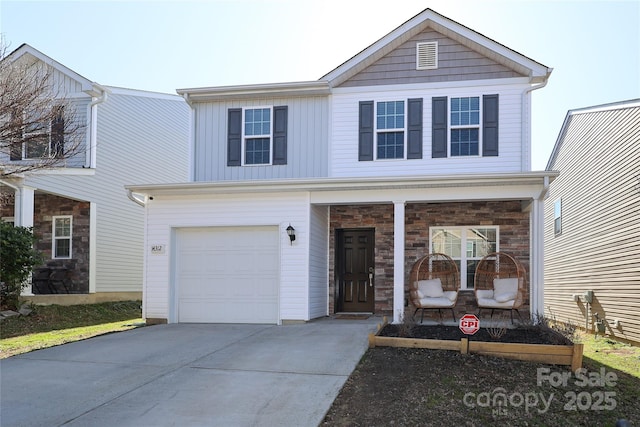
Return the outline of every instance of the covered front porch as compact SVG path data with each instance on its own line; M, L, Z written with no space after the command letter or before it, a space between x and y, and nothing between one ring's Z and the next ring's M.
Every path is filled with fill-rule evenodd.
M34 269L31 282L23 291L24 295L75 294L89 294L90 258L90 236L91 210L89 202L70 198L33 188L17 180L0 182L0 192L2 199L0 206L0 219L18 226L31 227L36 238L35 248L43 255L44 263Z
M467 313L478 313L474 291L473 277L475 265L487 253L497 251L509 252L526 267L528 285L524 305L519 311L523 320L543 314L543 242L543 198L549 177L533 173L519 180L505 176L462 180L458 177L445 184L442 180L428 179L396 187L392 181L374 191L356 191L311 193L312 203L328 202L329 208L329 313L364 311L389 317L395 324L411 317L415 309L409 301L409 273L414 262L421 257L432 252L443 252L452 255L458 264L460 275L459 297L454 309L456 319ZM374 239L371 248L345 247L341 235L369 230ZM371 262L357 266L352 264L352 271L345 271L345 249L351 253L372 251ZM365 293L374 300L370 309L344 309L353 306L345 302L357 300ZM424 315L425 322L441 322L438 310L431 310ZM442 322L452 321L451 310L442 310ZM491 310L482 310L481 317L484 322L491 320ZM492 319L499 323L504 310L497 310Z

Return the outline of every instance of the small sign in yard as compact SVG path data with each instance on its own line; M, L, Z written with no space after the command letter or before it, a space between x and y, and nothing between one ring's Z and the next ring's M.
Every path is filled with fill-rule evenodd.
M479 320L475 315L471 314L466 314L459 320L459 328L464 334L468 335L472 335L476 333L480 329Z

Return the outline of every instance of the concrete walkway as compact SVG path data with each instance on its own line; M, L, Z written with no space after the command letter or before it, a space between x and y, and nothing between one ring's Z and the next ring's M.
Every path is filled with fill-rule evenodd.
M340 320L326 318L303 324L280 326L260 325L182 324L151 326L38 351L0 361L0 426L202 426L317 426L367 348L367 335L382 320L373 317L366 320Z

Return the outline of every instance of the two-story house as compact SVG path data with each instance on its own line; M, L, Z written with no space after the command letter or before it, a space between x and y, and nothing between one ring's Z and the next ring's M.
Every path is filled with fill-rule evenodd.
M72 150L54 167L7 175L0 180L0 189L4 195L0 210L1 219L22 226L32 226L37 239L36 246L44 255L45 264L35 269L31 287L26 293L36 295L29 298L37 302L73 303L120 299L140 299L142 289L144 208L128 200L124 185L133 181L174 182L188 179L189 107L181 96L104 86L91 81L24 43L2 60L45 69L57 101L74 112L67 117L78 122L78 142L71 148L71 140L59 145L55 138L55 126L43 126L47 143L34 151L28 140L16 146L0 160L3 170L9 172L38 161L55 149Z
M528 274L526 304L532 313L543 312L542 263L543 197L555 171L531 172L531 92L546 85L551 69L427 8L317 81L186 89L178 90L192 107L191 183L129 185L127 190L145 199L146 212L143 316L149 321L281 323L308 320L338 312L360 312L391 315L397 323L404 314L409 272L416 259L431 252L445 252L457 261L461 275L460 313L472 306L474 269L481 258L492 251L509 251L525 264Z

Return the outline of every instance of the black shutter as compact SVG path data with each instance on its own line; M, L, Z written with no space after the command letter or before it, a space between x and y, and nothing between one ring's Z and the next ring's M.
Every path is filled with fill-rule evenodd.
M499 112L499 98L497 93L493 95L483 95L483 127L482 131L483 139L483 156L498 156L499 152L498 118Z
M447 158L447 143L448 139L447 136L448 128L447 97L434 97L432 100L432 158Z
M359 104L359 154L358 161L373 161L374 119L373 101L361 101Z
M228 109L228 129L227 166L241 166L242 136L242 109L238 108L236 109Z
M423 123L422 116L423 118L423 102L422 98L408 99L408 124L407 147L407 159L422 159Z
M13 138L10 143L10 159L11 161L15 161L22 160L22 141L18 139Z
M288 106L278 106L274 108L273 142L273 165L287 165L287 124Z
M51 148L53 157L59 158L64 156L64 125L65 123L63 106L58 106L60 107L56 107L55 114L51 124Z
M13 111L11 114L10 130L11 130L9 137L10 145L10 160L15 161L22 160L22 156L23 136L22 134L23 130L21 117L21 113Z

